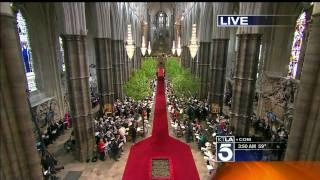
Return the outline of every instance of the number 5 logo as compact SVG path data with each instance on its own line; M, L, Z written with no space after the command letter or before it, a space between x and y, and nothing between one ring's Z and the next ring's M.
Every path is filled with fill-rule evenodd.
M233 159L234 155L233 157L232 145L230 144L220 144L220 147L218 155L219 161L223 162L234 161Z

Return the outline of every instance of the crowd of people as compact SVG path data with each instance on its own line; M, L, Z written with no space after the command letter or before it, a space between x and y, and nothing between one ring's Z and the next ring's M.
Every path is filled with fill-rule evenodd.
M187 143L194 141L194 142L198 143L198 147L205 155L209 153L207 163L209 163L210 159L213 161L215 152L215 137L218 136L233 135L233 133L229 116L223 114L215 114L210 112L211 106L206 101L202 101L194 97L186 98L188 97L179 97L175 96L171 83L167 80L168 111L172 120L171 125L174 129L175 133L177 137L185 137ZM282 161L286 147L289 133L284 126L276 123L275 121L267 117L265 118L252 118L250 128L254 130L252 136L256 141L265 142L272 142L269 148L273 150L267 151L262 155L260 160L270 161L271 160ZM231 92L226 92L225 99L225 105L230 107L231 103Z
M43 142L45 147L46 147L54 142L60 135L64 134L64 130L69 128L68 127L67 121L60 120L57 122L50 122L50 123L47 127L42 133L41 135L42 141ZM38 145L38 149L41 148L41 142L38 142L37 147Z
M131 98L126 97L122 102L118 98L114 103L112 113L106 112L102 117L94 119L94 126L97 149L99 158L104 161L107 155L111 159L118 160L124 149L123 149L126 142L131 140L134 144L135 143L139 135L143 136L148 132L148 128L150 128L149 122L151 115L151 110L153 103L153 97L149 97L142 101L135 101ZM66 113L64 119L57 122L51 121L46 128L42 129L40 140L37 144L37 148L41 156L41 162L43 170L44 179L48 179L55 177L55 173L63 168L63 166L59 166L58 161L47 150L48 145L52 144L59 136L63 134L66 129L72 128L70 113ZM70 137L64 145L66 150L68 151L72 150L76 142L75 141L74 133L72 130ZM151 81L150 85L154 90L156 86L156 81Z
M144 136L147 131L148 127L148 123L150 119L151 109L153 103L152 96L142 101L135 101L130 98L124 98L124 101L116 100L113 106L113 113L106 113L101 117L95 119L95 133L97 148L99 155L101 160L105 160L106 156L117 161L123 151L124 144L130 139L134 144L139 134Z
M171 125L177 137L184 137L187 143L195 142L198 148L204 154L204 159L210 174L217 168L215 155L216 141L215 136L233 135L230 124L230 120L228 116L223 114L215 114L211 112L210 104L205 100L200 100L195 97L177 97L174 93L170 80L166 80L166 90L168 110L171 120ZM154 80L149 83L153 91L153 97L149 97L142 101L134 101L132 98L126 97L122 101L118 99L114 102L112 112L108 112L94 120L94 126L96 145L98 154L100 160L104 161L107 156L111 159L118 161L123 151L124 145L129 141L135 143L139 135L144 136L148 128L157 82ZM288 133L282 125L277 129L272 128L270 121L262 118L252 119L252 124L255 134L259 136L261 141L266 141L273 142L273 150L268 154L264 156L264 160L281 160L285 149L288 138ZM51 123L42 135L42 141L46 147L51 144L67 129L71 127L70 122L70 115L66 114L64 121L61 120L55 123ZM48 154L44 154L42 162L44 167L54 167L54 161ZM231 106L231 93L227 92L225 96L225 105ZM91 100L94 107L100 101L93 97Z
M92 108L94 108L99 105L100 101L100 99L97 93L94 93L92 90L90 97L91 104Z
M270 147L271 151L266 153L265 152L264 159L262 160L270 161L268 160L273 160L280 161L283 159L283 155L287 145L288 137L288 132L283 125L275 126L275 124L270 120L263 118L258 118L253 120L253 126L255 133L255 135L259 137L261 141L265 141L272 142L272 146Z
M204 155L204 160L210 173L216 169L215 156L215 137L218 136L229 135L233 135L230 126L230 121L228 116L217 116L212 114L210 110L210 105L205 101L200 100L195 97L188 98L184 97L177 98L174 93L170 81L167 81L167 85L168 109L171 119L171 125L174 129L176 137L185 137L187 143L193 142L197 143L199 149Z
M232 93L233 92L229 89L226 89L226 91L224 97L224 104L230 108L231 108Z
M57 178L56 173L62 169L64 169L64 166L59 164L57 160L55 158L47 149L49 145L54 143L57 139L60 136L64 134L67 129L71 128L70 120L71 118L69 113L67 112L65 115L64 119L58 121L54 121L53 119L48 120L46 128L41 128L40 132L40 136L36 145L36 146L41 158L41 163L43 175L43 177L45 180L49 179L53 179Z
M61 170L64 169L64 166L58 164L58 161L54 158L52 154L51 154L47 151L42 151L41 158L41 163L42 167L43 175L44 180L49 180L58 178L55 175L56 173Z
M49 123L46 129L45 127L41 133L41 136L39 142L37 142L36 146L41 158L41 162L43 174L44 179L52 179L56 177L55 174L59 171L65 167L63 166L58 164L58 162L54 157L47 149L48 146L56 141L59 136L63 135L65 130L71 127L69 125L70 114L66 113L66 119L62 120L57 121L59 122L51 121L50 120L50 125Z

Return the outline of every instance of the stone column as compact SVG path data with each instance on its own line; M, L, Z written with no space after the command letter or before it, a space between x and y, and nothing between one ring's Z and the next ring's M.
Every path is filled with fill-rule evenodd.
M182 46L182 51L180 56L181 62L181 66L184 68L186 68L186 63L185 56L185 52Z
M129 66L128 68L128 63L129 59L126 52L125 46L122 47L124 48L120 51L124 53L125 54L121 55L123 59L123 71L124 83L128 81L129 73L128 75Z
M1 119L0 123L1 127L0 134L0 158L1 168L0 179L6 180L17 179L24 179L29 180L38 179L42 179L40 160L39 155L36 149L36 142L33 131L33 125L32 121L31 108L28 103L26 88L27 80L26 80L23 62L21 55L21 49L16 24L16 20L12 13L10 4L6 2L0 2L0 22L1 26L0 31L0 40L1 44L0 55L0 74L0 87L1 91L0 98L0 111Z
M125 58L126 62L127 69L126 73L127 71L127 81L129 81L131 74L131 64L132 60L127 57L127 55L125 55L126 59Z
M68 92L72 119L76 142L75 153L77 160L84 162L91 158L95 149L92 110L90 99L88 61L86 38L87 30L85 15L85 3L62 3L62 7L64 19L64 31L62 37L64 47L64 53L68 86Z
M186 47L188 54L187 52L187 57L189 58L187 58L190 62L191 73L195 75L196 76L197 76L197 72L198 60L198 52L197 55L193 58L192 59L190 52L189 47Z
M310 31L308 39L307 48L305 54L303 68L301 73L299 93L298 94L295 106L294 118L292 124L285 157L285 160L294 161L300 160L313 161L320 161L320 146L319 142L320 136L320 117L319 115L320 111L319 107L320 101L320 53L319 48L320 50L320 3L314 3L313 13L310 27Z
M89 158L91 158L94 150L94 133L93 126L92 111L90 99L88 67L87 63L86 44L86 35L62 35L63 42L64 46L65 60L67 76L71 113L75 135L76 141L76 152L75 150L76 157L79 161L84 162Z
M140 47L138 47L136 48L137 60L137 68L140 69L141 69L142 61L142 55Z
M200 84L200 91L199 95L201 100L203 100L207 99L208 95L209 85L209 75L210 55L210 42L200 42L200 46L198 51L199 65Z
M134 66L134 61L136 54L137 48L136 48L132 59L129 59L127 55L128 54L125 54L127 66L127 74L128 78L127 76L127 81L129 81L131 77L132 73L133 72L135 67ZM126 51L125 53L127 53Z
M169 34L170 38L170 42L174 42L172 41L175 40L175 34L174 25L175 19L174 12L173 12L169 21L170 21L170 26L169 24L170 29L169 32L170 36Z
M131 61L132 63L132 67L133 71L135 71L139 68L137 68L138 64L137 60L138 62L137 55L137 51L136 50L138 49L135 49L135 51L133 57Z
M209 83L210 85L210 81L209 81L211 73L209 73L210 62L211 56L211 43L212 23L207 23L212 21L213 20L212 11L213 3L209 2L211 3L199 3L197 4L198 8L201 8L201 10L198 16L199 16L199 22L197 23L198 31L197 29L199 43L200 45L197 53L198 67L197 71L196 71L200 78L200 82L199 95L200 99L204 100L208 100L208 89L210 88Z
M185 68L189 68L191 71L192 67L192 64L190 52L188 47L187 46L183 46L182 49L183 49L182 52L184 55Z
M195 75L196 77L200 77L200 73L199 66L200 61L198 53L197 53L196 57L194 59L194 63L195 69L194 67L195 71Z
M294 34L296 22L298 15L294 15L297 13L296 7L299 6L299 3L286 2L286 3L283 2L279 3L274 3L273 6L276 6L274 12L270 11L266 14L291 14L295 16L286 17L286 23L290 25L286 27L275 27L265 28L263 33L264 35L262 46L263 46L263 50L262 54L264 57L263 71L273 76L286 77L288 74L289 56L291 52L293 37L287 34ZM276 18L275 16L274 21L276 23L282 24L283 18ZM281 51L278 50L281 49Z
M132 60L133 62L134 70L138 70L139 68L139 60L140 62L139 57L139 52L137 51L141 50L137 47L135 49L134 55Z
M121 40L112 40L112 55L113 71L114 77L113 81L114 91L115 93L114 98L122 99L123 97L123 79L124 81L123 72L123 68L124 60L121 55L121 50L122 50L121 46L123 46L123 41Z
M126 63L128 58L127 55L125 47L125 44L123 40L121 40L120 47L120 57L122 64L120 64L121 66L121 71L123 78L123 85L126 81L127 75L126 69L127 71Z
M283 95L283 89L285 89L281 84L291 81L285 79L288 74L289 56L291 52L293 36L289 36L288 34L294 34L297 15L295 15L290 17L286 17L285 19L288 26L279 28L279 27L264 28L263 33L263 40L261 46L261 50L257 81L256 85L258 96L258 101L256 109L256 113L257 117L265 117L267 112L270 111L275 114L277 118L286 122L292 108L294 108L293 104L289 101L289 103L285 104L283 99L278 97ZM290 2L273 3L270 9L266 14L297 14L296 6L300 6L298 2L294 3ZM274 16L274 23L278 24L282 23L284 19ZM300 54L300 58L304 57L302 51ZM304 43L306 36L304 36L303 47ZM301 67L299 63L298 68Z
M240 136L245 136L249 135L249 127L250 117L252 113L253 100L255 93L256 76L258 68L259 54L260 47L262 34L261 33L261 28L255 27L239 27L237 30L237 36L239 40L238 42L236 59L235 66L235 71L233 77L234 84L233 85L232 98L232 102L230 115L231 119L231 123L234 128L234 134ZM263 3L257 3L245 2L239 4L239 14L252 14L256 15L263 14L263 9L268 9L269 4Z
M185 46L186 52L186 57L188 58L186 58L188 66L189 66L190 72L192 68L192 58L190 52L189 47Z
M150 26L148 23L148 25L143 22L142 21L143 25L142 30L143 30L142 35L143 33L145 41L145 45L148 49L148 37L147 39L148 35L148 26ZM145 58L142 53L141 51L142 43L141 41L141 46L136 48L136 51L139 52L141 61L145 60ZM147 56L147 52L145 52L145 56Z
M111 39L109 38L97 38L95 39L96 49L96 62L97 66L96 68L97 74L98 88L98 92L100 96L101 101L100 102L101 108L103 108L105 104L113 104L114 99L113 78L113 68L112 64L111 47Z
M215 103L213 104L218 104L220 108L220 110L222 113L223 105L224 90L225 84L225 78L226 68L228 49L229 39L213 39L212 42L211 51L212 55L211 68L211 78L209 92L210 96L209 94L210 99L209 100L210 104Z
M135 71L136 67L135 62L136 64L136 59L135 61L136 57L136 49L133 56L133 57L130 61L130 62L131 67L130 74Z
M195 75L196 75L196 70L197 56L194 58L190 57L191 65L191 73Z
M100 102L101 109L103 109L105 104L113 104L114 100L113 76L114 76L113 72L112 55L112 43L111 41L112 35L110 30L112 26L111 17L111 3L101 2L99 3L94 3L90 4L93 13L95 18L93 18L91 22L91 26L96 27L96 35L95 41L96 61L97 67L96 67L98 87L98 92L100 96L101 101Z
M234 131L235 135L243 136L247 136L249 132L249 119L252 112L252 107L255 90L256 75L258 66L259 47L261 42L261 34L238 34L239 42L238 51L236 59L236 65L234 77L233 76L234 81L231 111L231 120L234 127Z
M230 33L228 28L223 28L214 26L210 26L214 29L210 30L211 34L211 51L210 58L211 56L210 62L211 66L210 67L211 79L209 87L209 104L217 104L220 108L220 112L222 112L223 106L223 102L225 82L226 67L227 61L229 43ZM212 17L216 17L216 15L223 14L232 14L233 7L233 3L212 3ZM212 18L213 24L216 24L216 18Z

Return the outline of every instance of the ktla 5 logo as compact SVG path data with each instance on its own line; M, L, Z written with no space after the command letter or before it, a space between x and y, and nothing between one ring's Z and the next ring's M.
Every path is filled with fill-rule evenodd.
M232 136L218 136L216 137L217 143L216 153L217 161L220 162L233 162L235 161L234 148L235 148L234 141L234 137Z

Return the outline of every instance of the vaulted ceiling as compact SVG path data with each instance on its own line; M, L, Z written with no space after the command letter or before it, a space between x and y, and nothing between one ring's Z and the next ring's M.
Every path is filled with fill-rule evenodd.
M151 3L147 3L147 7L149 11L149 13L151 16L155 16L159 11L164 11L168 16L172 14L174 10L175 4L176 3L169 3L165 2L167 3L157 2L149 2Z

